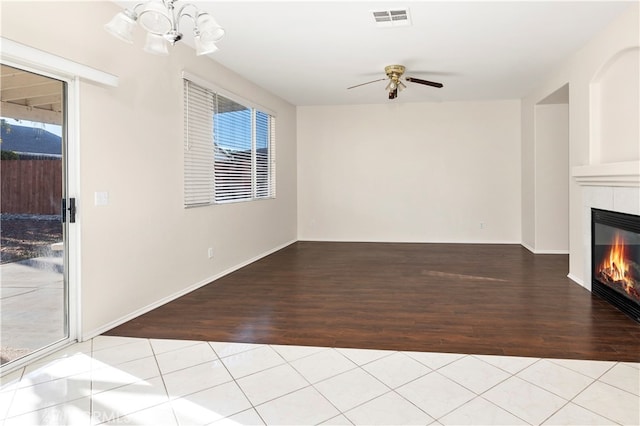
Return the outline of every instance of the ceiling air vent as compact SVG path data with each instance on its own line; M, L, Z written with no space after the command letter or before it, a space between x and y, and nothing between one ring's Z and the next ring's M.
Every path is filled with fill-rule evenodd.
M407 26L411 25L408 9L393 9L395 10L372 11L373 16L377 26L382 27L403 26Z

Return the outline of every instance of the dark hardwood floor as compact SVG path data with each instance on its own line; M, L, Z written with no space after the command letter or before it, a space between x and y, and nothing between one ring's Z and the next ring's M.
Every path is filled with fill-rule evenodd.
M623 361L640 361L640 325L607 303L568 279L568 255L535 255L517 245L419 244L298 242L104 334L120 336L364 348Z

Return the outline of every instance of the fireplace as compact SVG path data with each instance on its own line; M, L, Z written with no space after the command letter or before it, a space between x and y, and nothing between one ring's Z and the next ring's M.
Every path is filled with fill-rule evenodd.
M592 238L592 292L610 303L636 321L640 322L640 216L592 208L591 234Z

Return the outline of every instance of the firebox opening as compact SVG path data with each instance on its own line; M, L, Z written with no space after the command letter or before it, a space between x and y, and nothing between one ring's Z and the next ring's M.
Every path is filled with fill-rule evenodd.
M640 323L640 216L626 214L596 209L592 209L592 292L607 301Z

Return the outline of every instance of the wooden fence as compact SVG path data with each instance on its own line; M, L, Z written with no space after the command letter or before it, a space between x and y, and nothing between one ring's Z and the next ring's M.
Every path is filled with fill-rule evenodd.
M60 160L0 160L0 207L2 213L48 215L59 215L62 192L62 164Z

